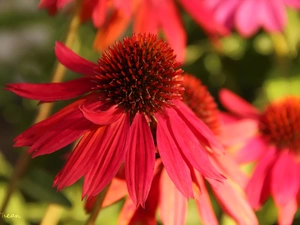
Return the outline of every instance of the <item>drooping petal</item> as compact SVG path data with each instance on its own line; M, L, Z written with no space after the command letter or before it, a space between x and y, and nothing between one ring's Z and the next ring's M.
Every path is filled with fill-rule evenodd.
M92 11L92 18L94 26L97 28L101 27L104 24L107 12L108 7L107 2L107 1L98 0L95 5Z
M220 100L225 108L230 111L242 117L249 118L257 118L259 113L257 109L255 108L250 104L235 94L227 89L222 89L219 93Z
M226 154L210 154L209 157L212 164L215 168L227 178L231 179L232 180L238 184L241 188L245 188L246 185L249 179L244 172L242 172L238 165L231 155L224 153Z
M86 132L72 153L67 162L61 171L57 175L54 181L54 186L57 186L58 190L71 185L74 183L87 173L92 166L98 160L96 157L98 153L104 134L107 130L106 127L101 127L97 128L95 127L90 131Z
M212 132L207 126L204 122L202 122L186 104L181 101L174 101L174 105L178 107L174 108L183 121L187 124L189 128L198 139L201 143L203 145L210 148L213 152L218 153L223 153L224 151L223 147L217 140Z
M94 67L98 65L85 59L81 57L68 48L63 44L60 42L56 42L55 48L55 52L56 56L60 63L61 63L66 67L71 70L77 73L87 75L95 75Z
M300 183L299 172L297 163L294 158L294 155L287 150L282 150L278 155L271 172L271 192L277 206L284 206L295 199L296 199L299 188Z
M123 114L120 119L110 125L106 126L106 130L103 135L101 144L98 149L97 155L94 156L96 160L95 159L92 166L84 177L83 196L88 196L90 197L96 195L102 191L117 173L125 157L126 152L124 148L126 144L127 136L129 129L130 123L128 114Z
M180 62L183 62L185 57L186 39L186 35L184 27L179 14L176 9L176 7L173 1L174 0L162 0L164 1L159 1L159 5L157 8L157 15L159 18L160 23L162 27L162 29L170 45L174 50L176 55L177 55L176 59Z
M137 113L134 118L130 128L128 140L126 147L125 166L125 172L127 185L129 194L133 201L137 207L140 205L144 208L145 206L145 202L149 193L153 177L155 161L155 147L154 142L150 128L143 114Z
M73 0L57 0L57 6L59 9L64 7Z
M246 199L244 192L230 180L228 179L221 185L216 189L213 185L212 188L213 190L215 195L219 201L218 201L224 209L237 223L237 224L250 225L257 225L258 223L257 219L254 212Z
M132 5L131 7L132 1L130 0L114 0L114 6L119 9L123 11L127 17L130 17L132 13Z
M181 192L179 192L172 181L169 177L165 170L163 170L161 176L161 182L160 186L161 190L160 197L160 214L163 224L174 225L180 225L185 224L187 213L187 199L183 196Z
M50 15L56 14L57 10L57 1L49 0L40 0L38 7L39 8L43 8L47 9L49 14L52 14Z
M262 1L245 0L240 3L240 4L235 15L235 25L240 34L241 34L246 37L248 37L254 34L258 30L261 25L259 15L261 14L260 9L261 11L260 5ZM255 15L257 16L252 16Z
M231 123L223 125L221 129L221 134L219 135L219 139L223 145L227 146L231 146L237 144L244 143L254 136L256 136L258 132L258 122L257 120L249 119L243 119L236 122Z
M294 199L293 199L288 202L288 203L283 206L277 206L278 208L278 221L279 225L288 225L293 224L294 216L298 209L298 205L296 200Z
M196 182L198 186L199 190L197 191L199 192L196 198L195 198L202 223L206 225L218 225L218 221L214 212L210 199L209 194L205 185L204 179L202 177L196 170L194 174L195 179L194 182Z
M56 113L45 120L41 121L42 122L37 123L19 135L13 140L17 143L15 143L14 147L29 146L33 145L41 136L41 134L45 133L46 131L60 123L66 119L70 117L68 116L78 109L79 105L83 103L86 99L80 99L65 107Z
M208 153L203 147L197 138L189 128L179 116L174 109L170 108L171 109L166 109L167 114L170 119L167 122L168 127L182 154L184 155L191 165L197 170L205 177L213 179L221 182L224 178L212 165L208 157Z
M53 83L37 84L23 83L7 84L5 90L8 90L22 97L31 99L35 100L51 102L52 101L62 100L66 100L77 97L90 91L94 85L89 79L85 78L80 78L73 80L69 81L60 83Z
M140 207L136 208L135 204L131 199L129 196L125 203L119 216L118 223L118 225L140 224L147 225L157 225L156 218L156 211L158 207L159 198L160 194L160 190L159 186L160 182L161 173L160 171L155 174L149 194L145 204L145 208Z
M261 1L260 6L260 14L259 14L261 25L269 32L276 32L281 31L286 23L287 17L286 19L285 6L283 2L284 1L268 1L264 0L266 1Z
M114 11L112 15L104 25L100 28L99 28L95 38L94 41L93 45L95 49L101 52L105 50L112 44L124 33L130 22L130 18L124 15L124 13L119 9L118 9Z
M255 136L249 140L248 141L243 148L242 148L236 153L235 158L238 163L246 163L250 162L255 161L260 158L263 153L267 150L268 145L264 139L263 141L263 138L259 136Z
M109 187L109 189L106 195L105 196L102 206L103 207L109 206L120 200L122 198L126 196L127 194L127 190L126 181L122 179L116 178L114 178L111 183ZM87 200L85 204L85 208L86 212L90 213L92 210L96 202L97 196L95 196L88 199Z
M300 7L300 1L298 0L283 0L286 5L293 8L299 9Z
M256 167L254 172L246 188L246 193L248 197L249 202L254 209L259 209L262 203L261 201L261 197L263 190L264 182L270 181L267 178L269 171L273 164L275 159L276 159L276 151L275 147L269 147L264 155Z
M168 128L167 120L164 116L158 113L155 115L158 122L157 125L157 144L161 159L166 170L171 179L180 192L186 197L189 198L189 197L193 198L192 181L190 171L177 146L175 141L172 136Z
M116 121L120 118L124 111L124 109L114 106L116 105L111 106L108 110L102 111L95 111L96 108L100 108L101 104L101 102L97 103L99 104L87 105L82 105L79 107L85 118L95 124L100 125L108 125Z

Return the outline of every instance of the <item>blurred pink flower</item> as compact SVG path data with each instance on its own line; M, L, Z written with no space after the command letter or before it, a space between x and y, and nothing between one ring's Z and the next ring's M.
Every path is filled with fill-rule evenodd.
M160 160L156 160L156 171L150 191L149 196L145 204L145 208L140 207L136 208L130 197L127 198L120 215L118 225L140 224L151 225L157 224L156 219L156 210L160 212L161 219L164 225L181 225L185 224L187 209L187 199L180 193L171 180L162 164ZM241 188L245 187L247 179L230 156L225 154L215 154L208 149L209 159L218 170L228 178L223 184L218 185L212 179L207 179L214 194L224 211L234 219L238 224L253 225L258 224L256 217L245 197L244 193ZM185 89L182 95L184 101L205 124L216 134L220 133L220 125L219 112L216 103L204 85L196 78L189 74L185 74L183 85ZM202 223L208 225L214 225L219 223L214 212L205 180L203 176L196 170L191 170L193 183L193 189L196 202ZM105 199L105 204L114 202L121 197L119 194L121 191L114 186L108 191L108 195ZM86 207L87 211L91 210L96 199L92 199L87 201Z
M177 55L177 59L181 62L185 60L186 36L186 32L180 14L177 9L175 0L83 0L81 10L81 17L83 21L91 18L95 26L98 30L94 43L94 47L101 52L107 49L107 47L115 42L127 29L131 21L133 21L133 32L138 33L150 33L159 34L160 29ZM184 8L213 40L218 36L227 34L228 30L221 24L216 21L214 13L202 1L194 0L178 0ZM39 6L46 9L53 14L58 10L75 1L73 0L41 0Z
M254 34L262 27L264 29L268 32L277 32L282 31L287 21L286 14L286 8L287 6L295 8L300 9L300 0L204 0L207 4L215 13L216 20L231 29L235 27L240 34L246 37L252 36Z
M117 43L104 52L96 64L82 58L60 43L56 45L55 52L58 59L63 65L75 72L86 76L62 83L32 84L7 84L6 89L26 98L47 102L72 99L84 95L47 119L36 124L18 136L15 140L15 146L30 146L29 152L36 156L52 153L82 137L64 167L55 178L54 185L61 189L74 183L84 176L83 196L94 196L103 190L116 174L124 161L128 191L136 206L145 204L150 188L153 177L156 151L155 143L158 147L160 156L168 174L180 192L187 198L193 198L191 170L196 169L205 177L217 183L223 182L224 178L215 168L209 160L206 148L219 152L222 148L212 133L181 100L182 82L182 70L178 68L180 64L169 45L154 34L136 34ZM155 133L155 142L153 137Z
M238 120L232 123L231 131L236 127L241 131L244 124L250 123L254 124L251 131L252 135L245 143L244 147L236 153L237 162L244 163L253 161L257 162L254 172L247 186L246 191L249 201L254 209L259 209L269 196L273 197L279 210L279 224L283 225L292 224L293 217L298 208L300 192L300 135L300 97L291 96L271 103L263 112L259 112L258 110L248 103L228 90L225 89L220 92L220 98L224 106L236 116ZM244 126L244 130L250 129L250 126Z

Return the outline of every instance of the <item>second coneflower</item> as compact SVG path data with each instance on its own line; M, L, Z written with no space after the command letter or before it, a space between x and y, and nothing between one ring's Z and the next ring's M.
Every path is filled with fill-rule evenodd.
M60 43L56 45L55 50L58 60L68 68L85 76L74 80L62 83L36 84L7 84L7 89L23 97L45 102L69 99L84 95L80 98L47 119L33 126L18 136L15 140L15 146L30 146L29 152L36 156L52 153L82 137L69 158L65 166L56 177L54 185L61 189L74 183L84 176L83 196L94 196L103 190L116 174L122 163L124 163L128 191L135 204L144 206L153 178L156 150L153 136L155 136L161 159L168 174L180 192L186 197L193 197L191 170L195 169L207 178L222 182L223 178L211 164L207 154L206 147L216 152L220 148L212 133L181 100L182 82L182 69L176 69L179 65L172 50L167 43L153 35L137 34L118 42L107 50L95 64L80 57ZM150 126L156 128L151 130Z

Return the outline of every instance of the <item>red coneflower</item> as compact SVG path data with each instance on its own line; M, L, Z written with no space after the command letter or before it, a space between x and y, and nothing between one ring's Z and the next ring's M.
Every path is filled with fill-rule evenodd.
M140 207L136 208L130 198L127 198L119 217L118 225L141 224L145 224L152 225L156 224L156 211L159 210L163 224L168 225L184 225L187 212L187 200L178 190L173 184L160 161L158 159L156 163L157 168L149 194L145 204L145 208ZM244 174L242 174L237 164L233 161L229 155L217 154L212 154L208 152L210 160L217 168L221 172L228 178L223 184L217 187L212 183L211 187L215 196L222 207L238 224L253 225L257 224L257 220L253 211L248 203L242 190L238 186L244 187L247 180ZM207 89L198 79L193 76L188 74L184 74L183 85L185 89L182 94L183 100L194 112L215 134L219 134L221 129L221 123L218 110L217 105ZM192 178L196 195L195 199L198 207L202 223L211 225L218 224L218 222L211 203L209 193L206 186L205 181L199 172L193 171ZM114 182L109 190L104 202L106 206L122 198L126 194L122 190L126 189L125 182L122 183L122 179L116 178ZM96 198L90 198L86 204L86 210L90 212L95 202Z
M41 102L64 100L87 94L66 107L49 118L35 125L24 132L17 137L15 146L30 146L29 152L33 157L54 152L81 137L81 139L62 170L56 177L54 185L61 189L72 184L84 176L83 196L95 196L110 182L124 161L128 191L135 204L144 206L152 182L155 160L155 146L153 134L156 138L159 154L168 174L181 193L186 197L193 197L191 170L195 169L201 173L204 177L221 182L223 178L210 163L206 150L217 151L222 148L215 139L212 133L181 100L182 86L182 69L176 69L179 65L172 50L167 43L153 35L137 34L118 42L103 53L97 64L85 60L58 42L55 48L57 58L64 65L75 72L87 75L81 78L62 83L34 84L8 84L7 89L23 97L43 101ZM156 128L151 130L150 126Z
M275 203L279 210L279 224L291 224L295 213L299 205L300 187L300 163L299 159L300 147L300 97L292 96L273 102L262 112L260 112L248 103L231 92L227 90L222 90L220 94L221 99L225 106L239 118L238 122L243 127L243 121L250 121L257 125L252 128L252 137L246 141L245 145L241 150L237 152L236 158L241 163L256 161L257 165L246 189L249 201L255 209L259 209L270 195L274 198Z

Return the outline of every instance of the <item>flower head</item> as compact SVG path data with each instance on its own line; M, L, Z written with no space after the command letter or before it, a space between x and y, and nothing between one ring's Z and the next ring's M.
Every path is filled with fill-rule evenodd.
M257 32L259 28L264 28L268 32L277 32L282 31L285 25L287 20L285 11L287 6L299 9L300 5L299 1L289 0L246 0L242 1L238 0L206 0L207 4L210 8L214 10L216 17L217 21L223 24L229 28L235 27L241 35L246 36L246 37L251 36Z
M82 58L58 42L55 49L58 60L64 65L75 72L85 74L84 77L63 83L37 84L7 84L7 89L23 97L43 101L56 101L82 96L79 100L75 101L52 116L28 129L17 137L15 146L30 146L29 152L35 156L52 153L82 137L64 167L56 177L54 185L61 189L72 184L84 176L83 196L95 196L110 182L124 161L126 180L129 193L135 204L143 206L148 195L153 177L156 151L154 137L158 147L159 154L168 174L180 192L186 197L193 197L191 170L197 169L204 177L217 181L222 182L224 177L210 163L206 150L217 151L221 148L211 131L203 124L185 104L180 101L182 88L182 70L177 68L179 64L176 60L172 50L167 43L151 34L136 34L117 43L106 51L96 65Z
M187 209L187 199L180 193L171 180L159 159L156 162L156 170L151 188L150 189L149 196L145 204L145 208L135 208L133 202L130 197L126 200L119 217L118 225L124 225L141 223L142 224L155 224L156 220L155 216L157 210L160 213L163 224L167 225L176 224L185 224ZM209 155L210 160L217 169L227 176L227 178L222 185L215 185L215 182L208 179L214 194L224 210L240 224L247 224L251 225L258 224L255 215L238 185L244 187L246 180L245 175L241 173L238 167L230 157L229 155L217 154L207 152ZM196 78L189 74L184 74L183 79L183 85L185 89L182 94L183 100L195 113L204 123L216 133L220 133L221 125L217 105L205 86ZM213 210L206 184L202 175L197 170L192 170L193 189L201 220L203 224L217 224L217 219ZM120 179L113 179L118 186L115 185L110 188L104 202L108 205L126 195L120 190L124 189L124 184L120 183ZM87 200L86 207L88 213L92 209L95 199ZM123 196L119 196L122 192Z
M222 90L221 95L221 99L225 106L232 111L234 106L234 114L240 119L235 122L242 128L245 124L244 121L250 121L255 125L252 129L252 136L246 141L245 145L241 150L237 152L236 158L241 163L245 162L256 161L257 165L246 189L246 193L251 204L255 209L259 209L270 195L274 198L275 203L279 210L279 224L291 224L293 220L293 215L297 210L299 203L299 190L300 186L299 169L300 163L299 159L300 145L299 139L300 135L300 97L292 96L284 98L269 104L263 112L260 112L252 106L228 90Z

